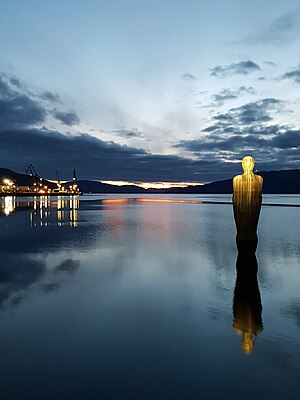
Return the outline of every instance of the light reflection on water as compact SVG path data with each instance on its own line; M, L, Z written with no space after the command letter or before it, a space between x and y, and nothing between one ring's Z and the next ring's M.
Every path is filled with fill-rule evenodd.
M68 196L70 197L58 196L57 198L53 199L47 196L42 196L25 199L13 197L14 196L7 196L2 198L0 203L1 207L2 215L8 216L18 211L30 210L30 226L32 227L38 225L47 227L51 223L60 226L66 223L73 227L77 227L79 203L79 196ZM55 218L53 219L53 214Z
M25 199L7 198L1 199L0 238L0 369L1 391L10 399L30 398L49 399L110 398L114 399L197 398L215 399L226 398L250 398L295 399L299 397L300 329L299 265L300 245L299 207L262 207L259 227L259 243L256 260L238 260L235 245L235 229L231 205L206 203L210 201L224 203L231 200L225 196L182 196L137 198L135 194L127 198L114 196L93 196ZM268 197L267 202L298 204L298 196ZM247 272L246 263L258 264L258 273Z

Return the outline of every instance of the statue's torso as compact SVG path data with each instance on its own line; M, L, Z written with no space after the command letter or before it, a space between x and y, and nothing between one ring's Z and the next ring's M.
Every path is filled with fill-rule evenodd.
M237 237L242 240L249 240L256 237L256 231L260 212L262 195L261 195L263 180L261 177L252 173L243 173L245 174L236 176L233 180L233 199L234 213L237 229Z

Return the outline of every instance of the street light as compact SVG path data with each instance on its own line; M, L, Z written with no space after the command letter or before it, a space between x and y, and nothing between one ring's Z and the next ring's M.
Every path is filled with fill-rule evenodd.
M3 182L5 186L5 190L8 191L12 190L13 188L14 182L9 179L5 178L3 181Z

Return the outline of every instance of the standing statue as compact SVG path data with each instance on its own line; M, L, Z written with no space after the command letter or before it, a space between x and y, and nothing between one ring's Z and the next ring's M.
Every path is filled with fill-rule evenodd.
M236 241L238 253L236 267L237 273L233 304L233 326L236 332L242 336L242 346L245 353L250 354L254 348L254 337L263 330L262 317L262 308L260 295L257 278L257 271L258 267L255 254L257 246L257 227L260 213L262 198L262 191L263 181L262 177L253 173L254 163L254 159L250 156L245 156L242 161L243 174L234 177L233 182L233 207L237 233L236 237Z
M243 175L238 175L233 178L233 201L234 215L237 232L236 239L238 250L252 251L256 252L257 242L257 227L261 208L263 179L262 177L253 173L254 163L254 159L250 156L245 156L242 161L242 167L244 171Z

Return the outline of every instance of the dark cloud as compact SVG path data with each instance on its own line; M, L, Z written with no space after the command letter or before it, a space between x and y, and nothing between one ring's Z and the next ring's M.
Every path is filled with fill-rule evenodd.
M220 77L218 78L223 78L229 75L239 74L243 75L247 75L253 72L260 71L261 69L259 65L254 62L250 60L245 60L247 61L242 61L238 63L232 63L229 65L225 66L219 65L211 69L211 76Z
M260 100L242 105L242 106L230 109L227 113L219 114L215 115L212 119L219 122L227 124L229 123L238 125L241 124L245 125L260 122L260 123L269 121L273 120L269 113L270 110L277 107L283 103L282 101L274 98L266 98L261 100Z
M300 84L300 66L299 68L289 72L287 72L281 76L281 79L289 79L294 81L295 83Z
M297 8L286 13L280 16L275 19L264 29L260 32L248 38L244 42L255 45L268 44L277 45L288 44L298 36L300 31L300 8Z
M212 116L211 125L204 128L199 139L191 141L181 141L176 147L192 152L197 156L192 159L174 155L156 155L141 149L104 141L85 133L71 135L48 129L45 120L48 111L42 106L43 100L38 96L40 103L25 93L15 90L1 75L0 84L0 101L2 106L0 110L0 157L4 167L23 172L29 163L33 163L42 176L50 179L55 176L55 171L59 170L61 179L68 178L75 166L79 179L147 181L210 181L228 178L237 173L240 168L236 163L236 159L241 159L245 151L251 148L266 169L294 166L299 160L298 150L299 132L288 127L272 124L271 111L279 111L283 104L279 99L267 98L246 104ZM56 117L69 126L80 121L74 111L66 113L55 109ZM124 129L112 132L123 137L141 137L143 133L136 129ZM236 91L237 95L250 94L253 89L242 86ZM223 91L220 95L230 97L236 94Z
M10 78L10 83L14 86L19 89L22 89L23 87L23 86L20 80L14 77L12 78Z
M195 153L198 159L194 160L174 155L153 155L143 150L117 144L112 142L108 143L86 134L76 135L64 135L58 132L34 129L0 132L1 147L0 152L1 159L5 161L6 166L18 171L23 171L26 164L32 162L44 177L52 178L58 168L62 178L69 176L75 166L80 179L124 180L139 181L154 181L158 178L163 181L208 181L228 178L239 171L239 167L234 161L242 158L245 152L251 151L266 169L278 169L283 167L287 168L299 165L299 147L298 154L294 152L294 158L285 154L287 148L293 151L297 139L299 144L299 131L286 130L282 127L275 127L266 129L255 127L248 128L230 127L231 136L227 137L226 130L221 127L218 131L213 131L194 141L183 141L176 146ZM276 136L273 139L271 133Z
M78 125L80 122L80 120L78 116L75 111L71 111L73 110L67 112L59 111L55 109L56 110L53 110L52 114L56 119L60 121L64 124L68 126Z
M57 272L65 272L69 274L72 274L76 272L80 265L80 261L78 260L74 260L69 258L65 260L56 267L55 270Z
M240 123L245 124L250 124L254 122L264 122L269 121L272 119L264 107L261 107L261 105L257 103L250 103L245 105L231 110L232 112L232 117L238 120Z
M5 79L3 75L1 73L0 75L0 99L5 99L15 96L13 95L17 95L8 84Z
M59 170L61 178L68 177L75 166L81 179L87 179L149 181L163 180L168 181L187 180L210 180L214 175L223 176L224 170L220 169L221 162L217 160L200 160L196 161L175 155L154 155L144 150L126 146L122 146L113 142L106 142L85 133L74 135L64 135L58 131L36 126L42 123L45 125L45 117L47 113L43 106L26 95L17 93L2 79L0 83L2 108L0 110L1 121L0 130L0 156L5 167L22 172L29 163L33 163L44 177L53 178L56 170ZM64 113L55 109L52 113L57 118L67 125L78 123L78 118L75 112ZM114 132L119 135L129 137L139 137L143 134L136 129L123 129Z
M38 102L33 100L25 94L21 94L13 90L4 79L0 75L0 128L19 128L33 126L44 122L47 114L45 110Z
M277 67L276 63L275 63L271 61L265 61L264 64L272 67Z
M154 155L144 150L126 146L122 146L113 142L106 142L86 134L74 135L64 135L56 131L51 131L43 129L29 129L25 130L0 131L0 138L2 145L0 149L0 158L5 161L6 167L19 171L23 171L26 164L32 162L44 177L53 178L55 171L59 169L62 179L69 176L75 166L80 179L124 180L139 181L156 181L158 178L163 181L189 180L194 181L207 181L228 176L229 172L229 164L224 169L222 161L217 158L212 159L194 160L174 155Z
M175 147L191 152L196 156L202 159L212 159L219 158L228 162L240 159L247 153L253 154L258 163L260 169L299 168L300 138L300 131L292 128L286 125L280 125L272 123L273 119L270 114L271 111L279 112L284 103L280 100L272 98L266 98L251 103L247 103L239 107L231 109L225 113L221 113L217 114L212 117L212 124L203 129L200 137L192 140L181 140Z
M272 142L273 146L282 149L289 149L294 148L300 150L300 131L298 130L286 130L285 132L280 134L273 138Z
M49 91L45 91L40 95L36 95L28 91L23 83L16 78L10 78L0 73L0 125L1 129L24 128L35 126L40 126L45 123L48 112L44 105L40 103L41 99L52 103L55 102L61 102L58 95ZM71 111L65 112L54 109L51 113L57 119L66 125L70 126L80 123L79 118L75 111Z
M234 135L230 136L215 133L193 140L184 140L175 146L180 147L195 154L195 155L212 159L218 157L225 160L232 161L242 158L245 154L249 153L253 155L260 169L264 169L299 168L300 132L295 130L290 130L282 126L275 126L273 128L269 127L265 133L263 127L258 131L252 130L247 132L247 130L236 131ZM272 131L274 136L267 135Z
M250 87L240 86L238 90L239 95L255 95L257 93L255 89L251 86Z
M55 291L59 288L59 284L56 282L51 282L43 284L40 287L42 291L46 293L50 293Z
M8 126L17 128L31 126L45 122L46 113L44 109L36 102L25 96L18 96L13 99L8 101L4 100L0 100L0 126L4 127Z
M289 32L294 29L294 28L299 26L300 20L300 10L298 9L289 12L275 19L271 24L268 30L270 32L276 35L277 34L281 34L285 32Z
M263 136L276 134L282 127L278 125L262 125L260 124L247 126L249 125L226 125L226 123L217 123L207 127L202 130L203 133L208 133L212 132L218 135L244 135L249 134L259 136L257 135Z
M258 147L268 145L267 140L260 137L249 135L236 134L236 135L225 138L220 137L217 135L210 135L209 137L205 137L201 139L197 139L188 141L181 141L176 147L182 147L186 150L191 151L197 154L204 152L229 152L227 151L234 152L236 148L240 151L253 150Z
M10 86L12 93L16 91L16 89L19 93L22 92L23 94L28 92L26 84L15 76L7 75L3 73L0 72L0 79L2 76L2 78L6 83L6 85Z
M216 103L214 106L222 105L225 101L232 100L239 98L240 96L247 95L255 95L256 93L255 89L252 87L248 87L242 86L237 90L233 91L229 89L224 89L222 90L218 93L212 96L212 100Z
M184 80L191 81L198 80L198 78L194 75L190 73L186 73L182 75L181 74L181 78Z
M217 94L213 95L212 98L215 102L219 103L223 103L225 101L234 99L238 98L238 94L235 92L228 89L223 89L222 91Z
M110 132L115 134L118 136L128 138L141 138L143 137L143 133L136 128L132 128L134 129L120 129L112 131Z
M59 95L50 91L45 91L41 94L41 98L50 102L57 103L61 102Z

